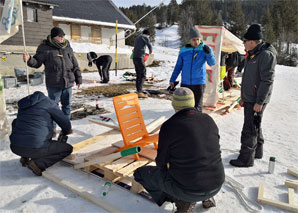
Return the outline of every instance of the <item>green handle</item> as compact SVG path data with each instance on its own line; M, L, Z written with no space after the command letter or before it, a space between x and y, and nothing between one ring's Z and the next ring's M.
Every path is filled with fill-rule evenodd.
M122 157L123 157L133 154L139 153L141 150L140 146L136 146L136 147L129 148L121 151L120 153Z
M239 103L241 99L241 97L239 97L239 99L238 97L236 101Z

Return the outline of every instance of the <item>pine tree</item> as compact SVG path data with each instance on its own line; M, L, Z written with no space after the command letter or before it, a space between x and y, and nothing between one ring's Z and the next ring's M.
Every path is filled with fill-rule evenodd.
M170 25L175 24L173 23L178 21L179 11L179 5L178 5L176 0L171 0L170 4L168 5L167 14L167 23Z
M267 8L266 12L263 17L262 22L262 24L264 28L264 40L270 43L276 42L275 41L275 37L273 29L272 17L270 11L270 10L271 9Z
M198 1L193 1L194 6L192 9L193 17L195 26L196 25L212 25L212 20L214 16L211 7L211 0L202 0Z
M179 24L178 33L180 37L181 46L183 46L189 42L189 33L190 29L193 25L193 21L191 11L191 7L186 7L185 10L184 8L180 14L179 20Z
M228 28L233 34L240 38L242 38L246 30L246 26L244 13L243 13L241 4L240 0L236 0L232 2L231 7L229 10L229 19L230 25Z

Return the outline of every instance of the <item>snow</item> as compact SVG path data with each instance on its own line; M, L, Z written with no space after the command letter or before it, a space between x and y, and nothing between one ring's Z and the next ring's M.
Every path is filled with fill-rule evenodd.
M298 100L298 68L277 65L273 92L270 103L264 113L263 124L263 133L265 138L264 153L263 159L256 160L254 167L246 168L236 168L229 165L229 160L237 157L240 146L240 138L243 121L243 110L237 110L225 116L214 118L220 130L222 157L226 175L232 178L245 186L243 192L252 200L256 202L258 186L261 180L265 182L265 197L284 202L288 202L287 194L288 189L284 185L285 180L296 178L286 173L287 168L298 169L297 163L298 159L298 130L298 114L297 110ZM29 169L20 166L19 158L10 151L8 138L0 139L0 189L1 193L0 206L0 212L103 212L104 210L70 191L42 177L36 177ZM167 203L160 208L151 202L114 184L110 193L107 198L107 202L113 203L125 211L132 212L171 212L173 208L172 203ZM163 89L168 86L169 79L176 61L179 50L168 47L162 47L157 42L153 51L157 60L163 61L160 67L147 67L147 77L152 75L164 81L155 85ZM169 118L174 113L170 101L148 98L139 102L146 124L164 115ZM228 185L224 184L221 191L215 197L218 206L209 210L209 212L248 212L242 202ZM103 183L102 179L69 168L65 168L59 163L52 168L48 168L52 171L57 171L62 168L62 175L71 182L76 177L81 178L80 185L96 194L100 194L98 187ZM73 128L75 133L69 136L69 142L73 144L101 133L110 129L88 122L88 118L72 121ZM6 102L11 103L27 95L27 87L23 85L18 88L5 89ZM164 39L158 35L169 35L169 40L178 31L176 26L157 32L157 41ZM95 106L95 97L78 97L72 99L72 103L83 103ZM111 84L124 83L122 75L125 71L135 72L131 69L118 71L117 77L111 72ZM100 97L99 102L105 108L113 112L112 98ZM268 163L270 155L276 157L275 174L268 174ZM97 72L95 73L83 73L83 79L100 79ZM271 206L264 205L264 212L287 212ZM8 106L8 119L10 123L16 116L16 111ZM30 86L31 93L38 90L46 93L45 85ZM99 84L84 83L81 88L99 85ZM195 211L202 211L201 203L197 203ZM115 113L106 114L115 120ZM73 94L81 90L74 87ZM298 202L297 189L294 200ZM257 208L254 203L250 203L251 207ZM177 47L174 41L173 46Z

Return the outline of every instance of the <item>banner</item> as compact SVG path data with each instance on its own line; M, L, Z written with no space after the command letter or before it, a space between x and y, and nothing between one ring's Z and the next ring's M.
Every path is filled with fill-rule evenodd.
M0 22L0 43L1 43L18 32L19 28L19 24L20 26L22 22L21 19L21 6L22 0L5 0L5 2Z

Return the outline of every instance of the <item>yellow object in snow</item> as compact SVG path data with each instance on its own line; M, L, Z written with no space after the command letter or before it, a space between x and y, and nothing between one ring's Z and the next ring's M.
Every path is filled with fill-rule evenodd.
M220 80L223 80L225 78L226 74L226 66L220 66Z

